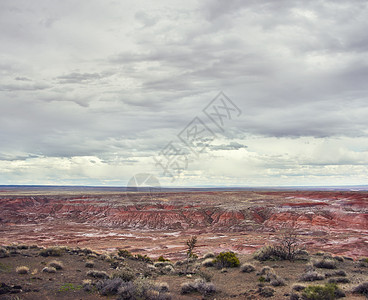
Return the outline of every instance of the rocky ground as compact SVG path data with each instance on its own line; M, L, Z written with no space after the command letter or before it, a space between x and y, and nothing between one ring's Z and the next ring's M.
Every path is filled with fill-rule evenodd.
M249 299L295 299L303 294L303 288L313 285L323 285L329 282L338 282L339 293L349 299L366 299L364 295L352 293L353 288L365 282L368 288L368 259L354 260L349 257L336 257L326 253L319 253L312 255L305 253L294 261L257 261L250 255L235 254L239 257L241 267L219 268L213 265L212 253L208 253L205 258L192 259L187 267L185 261L158 262L145 257L130 257L128 252L113 252L105 253L79 248L60 247L44 249L36 246L13 245L0 248L0 299L14 300L27 299L117 299L117 293L122 293L122 286L131 289L141 286L148 287L146 295L143 299ZM327 265L317 265L320 261L332 263L332 269ZM188 290L188 286L198 286L198 290ZM243 264L249 264L254 266L245 268ZM305 281L319 277L317 281ZM120 296L120 299L131 299ZM119 291L115 288L120 287Z

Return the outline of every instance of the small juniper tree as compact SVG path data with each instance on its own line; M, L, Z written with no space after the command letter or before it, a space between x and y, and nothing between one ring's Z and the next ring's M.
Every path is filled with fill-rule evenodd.
M186 269L185 273L187 274L187 273L189 266L189 262L190 258L194 257L195 255L193 251L196 246L197 241L197 237L195 236L192 237L186 241L187 249Z

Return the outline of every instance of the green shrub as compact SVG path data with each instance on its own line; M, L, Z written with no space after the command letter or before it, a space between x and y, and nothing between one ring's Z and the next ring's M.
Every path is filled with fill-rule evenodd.
M308 300L332 300L337 298L342 297L342 291L338 289L337 285L333 283L328 283L324 285L321 285L309 286L304 289L302 295L303 299Z
M158 259L159 262L163 262L167 261L170 262L170 260L168 259L166 259L161 255Z
M228 251L230 252L222 252L217 256L216 257L214 263L218 268L235 267L239 267L240 265L239 259L238 258L234 252Z
M133 257L137 260L142 261L148 263L153 263L153 260L151 258L146 255L137 254Z
M80 289L83 287L80 285L75 285L71 283L66 283L60 287L58 291L61 292L75 291Z
M118 249L118 255L125 258L132 258L133 256L131 252L127 250L123 249Z

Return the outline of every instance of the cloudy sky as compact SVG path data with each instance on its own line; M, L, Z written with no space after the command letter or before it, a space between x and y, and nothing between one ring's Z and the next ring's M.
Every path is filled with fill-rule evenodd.
M157 177L163 186L182 186L214 185L229 186L368 184L368 6L367 1L306 1L284 0L277 1L245 0L130 1L2 0L0 4L0 184L42 184L105 185L124 186L131 177L138 173L150 173ZM234 106L221 128L217 127L204 110L222 90ZM196 140L196 145L203 151L199 154L181 140L193 120L200 120L212 134L210 139ZM168 144L176 148L182 155L167 155ZM166 174L159 163L168 158ZM179 162L184 165L169 173Z

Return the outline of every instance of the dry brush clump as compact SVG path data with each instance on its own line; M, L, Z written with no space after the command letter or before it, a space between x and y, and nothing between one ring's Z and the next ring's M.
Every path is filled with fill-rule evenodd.
M324 280L325 277L321 274L315 271L307 271L306 273L302 274L302 276L300 278L301 281L311 281L309 282Z
M242 264L240 268L241 272L248 273L250 273L256 270L255 266L251 264L247 263L243 264Z
M24 275L29 273L29 268L26 266L20 266L16 268L16 273L19 274Z
M5 258L10 256L10 252L5 248L4 247L0 247L0 258Z
M207 267L213 267L214 265L214 261L216 261L212 258L209 258L205 259L202 263L201 262L202 266Z
M119 278L126 282L134 280L136 276L135 275L132 269L131 269L127 267L127 268L122 269L118 269L117 271L112 274L112 278Z
M50 267L54 267L56 270L60 270L64 268L63 263L59 261L55 260L52 260L49 264Z
M91 260L85 262L85 267L90 268L94 268L95 265L94 261L89 261Z
M95 270L91 270L87 272L86 275L90 277L102 279L108 279L109 277L109 275L104 271Z
M168 293L169 291L169 287L167 283L163 282L156 283L142 278L127 282L118 277L114 278L100 281L95 285L100 294L106 296L110 296L117 295L119 300L147 299L145 300L170 300L172 296Z
M200 278L193 281L181 283L181 294L189 294L198 292L199 293L205 296L207 296L216 293L216 288L214 284L210 282L206 282L204 279Z
M203 257L203 259L214 258L215 258L215 254L212 252L207 252Z
M62 254L63 250L59 247L48 247L50 248L42 249L39 254L40 255L45 257L52 256L57 257L62 256Z
M313 266L318 268L331 269L336 269L337 267L336 260L328 258L324 258L322 259L313 261Z
M353 288L352 291L355 294L360 294L366 296L368 299L368 281L367 281L365 282L364 282Z
M57 271L55 267L44 267L42 270L42 272L47 273L56 273L56 271Z

